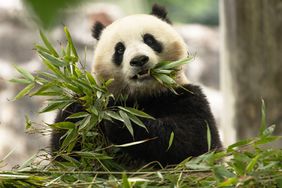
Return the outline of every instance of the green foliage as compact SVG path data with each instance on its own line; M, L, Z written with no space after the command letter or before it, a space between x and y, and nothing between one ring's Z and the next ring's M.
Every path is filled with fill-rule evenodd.
M39 0L23 0L24 4L27 8L35 20L36 21L45 28L46 28L50 27L59 22L63 12L64 12L64 9L68 8L73 7L79 3L81 3L81 1L77 0L50 0L46 1L42 0L38 1ZM83 1L86 2L85 0Z
M141 127L147 129L139 118L144 118L155 119L144 112L134 108L119 106L114 106L108 107L109 100L114 100L114 96L107 89L108 85L111 84L112 80L108 80L99 84L95 80L91 73L85 70L79 58L68 30L65 26L64 30L66 34L67 43L65 47L58 53L44 34L40 31L40 35L45 46L36 45L36 49L48 71L44 72L39 72L34 75L19 67L15 67L22 77L10 80L13 82L27 85L23 90L18 93L15 99L19 99L27 95L32 96L47 96L47 105L40 110L41 113L57 110L63 110L75 103L79 104L83 107L84 111L73 114L68 117L65 122L60 122L47 125L46 130L52 128L54 131L65 132L61 139L62 143L61 148L56 157L60 157L68 161L58 165L62 165L73 166L73 168L87 169L94 165L96 169L108 170L117 167L109 156L114 156L114 151L113 147L118 147L109 144L100 131L99 123L103 120L114 121L114 120L122 122L126 127L132 136L134 136L132 122ZM31 121L26 117L27 126L28 130L33 128ZM73 152L78 145L83 152ZM82 163L78 163L76 159L79 155L81 159ZM79 119L76 123L71 122L71 119Z
M189 63L193 58L193 56L192 56L187 57L187 58L172 62L166 61L161 62L157 64L154 68L149 70L151 76L156 79L159 83L166 87L176 94L177 94L174 88L179 87L181 87L182 86L178 84L175 79L177 72L181 69L183 65ZM182 89L186 90L185 88Z
M213 1L207 0L147 0L148 2L148 10L151 9L151 5L154 3L157 3L166 7L168 11L168 15L172 20L173 21L185 23L199 23L209 25L218 25L219 21L218 6L219 8L218 2L220 1L216 0L211 0Z
M20 98L26 95L33 96L45 96L49 97L47 106L40 111L43 112L65 108L75 102L81 104L86 110L71 115L66 119L82 118L76 124L68 121L48 125L42 129L46 131L50 128L57 130L62 130L66 132L62 139L62 146L57 156L65 161L53 161L48 156L48 151L42 150L13 171L0 172L0 187L101 187L190 187L282 187L282 149L266 148L262 145L281 139L281 136L272 136L276 125L266 126L265 104L262 100L262 117L260 133L257 137L237 142L219 152L211 151L198 157L185 159L180 165L158 169L150 168L150 163L140 170L124 172L123 168L114 162L115 152L120 147L126 147L147 142L145 140L119 145L109 145L101 134L97 125L104 119L112 121L116 120L124 123L133 136L132 122L145 128L139 117L153 119L151 116L137 109L121 106L107 107L108 101L114 97L108 92L107 87L111 81L107 81L98 84L91 74L78 66L80 61L68 31L65 27L66 35L68 42L65 48L59 53L52 47L42 32L41 34L45 47L37 46L37 50L49 72L39 72L33 76L22 68L16 67L22 78L11 80L14 82L27 85L15 98ZM179 67L189 60L173 62L162 62L149 72L161 83L173 89L176 85L173 81L168 82L159 75L165 75L172 79ZM26 116L26 126L27 130L37 129ZM168 150L172 146L175 135L172 131L168 143ZM209 148L211 144L210 131L207 127L207 133ZM81 151L73 151L78 142L81 147ZM3 165L5 158L0 161L0 167Z

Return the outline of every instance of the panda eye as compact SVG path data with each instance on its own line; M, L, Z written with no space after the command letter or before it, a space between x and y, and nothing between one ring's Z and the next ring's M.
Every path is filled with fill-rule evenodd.
M123 54L125 49L124 45L122 43L119 45L117 45L116 50L117 53L119 54Z
M144 42L149 45L152 45L154 41L154 40L153 36L147 35L145 35L144 38Z
M115 51L113 55L113 61L116 65L120 65L121 64L123 59L123 55L125 51L125 47L123 43L122 42L118 42L115 47Z
M155 39L153 35L147 33L147 34L144 35L143 38L144 43L148 45L150 47L155 51L158 53L161 53L163 49L163 47L161 43L162 42L160 42Z

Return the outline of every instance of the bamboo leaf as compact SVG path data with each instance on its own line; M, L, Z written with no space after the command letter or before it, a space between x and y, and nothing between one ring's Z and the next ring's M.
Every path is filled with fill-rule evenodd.
M206 120L207 132L207 137L208 151L212 150L211 149L211 141L212 137L211 139L211 133L210 128L207 121Z
M28 85L15 96L15 100L17 100L25 96L29 93L30 93L31 90L35 87L34 83L32 83Z
M144 124L139 118L132 114L128 113L127 115L129 116L130 120L139 126L143 128L148 132L148 129L147 128Z
M72 144L71 143L75 141L77 137L78 136L77 131L76 129L69 129L67 133L65 138L64 139L62 144L60 148L62 149L65 148L69 154L70 151L71 153L72 148L73 150L74 144ZM67 147L71 144L72 146L73 147Z
M144 112L134 108L129 107L125 107L119 106L117 107L122 110L137 116L146 118L151 119L155 119L155 118Z
M60 70L61 69L59 69L51 63L48 61L43 61L43 62L51 71L55 73L55 75L53 76L52 77L56 76L55 77L63 78L61 79L67 80L65 76ZM47 74L46 74L44 75L49 75ZM49 76L51 76L50 73Z
M40 111L39 113L42 113L51 111L59 109L60 110L72 104L72 102L64 102L58 101L60 102L56 102L48 104L48 105L41 110Z
M162 83L167 84L170 86L171 85L172 85L176 84L175 80L170 77L170 76L164 74L160 74L157 76L161 81L162 79Z
M44 47L39 45L35 45L36 50L38 51L42 51L48 53L50 53L49 49L47 49Z
M121 117L124 121L124 125L125 125L132 136L133 138L134 136L133 127L132 126L129 118L127 114L121 110L119 110L119 113Z
M122 122L124 122L124 121L121 116L117 113L113 111L106 111L105 114L114 119L118 120Z
M174 138L174 132L171 132L169 140L169 142L168 146L166 150L167 152L169 150L173 142Z
M31 128L32 124L32 123L27 115L25 115L25 130L27 130Z
M258 159L262 156L259 154L253 158L248 164L246 168L246 172L249 173L254 170L255 164L256 166Z
M180 66L188 63L191 59L187 58L183 59L180 60L167 63L162 66L162 69L170 69L180 67Z
M55 57L59 57L58 53L56 51L52 46L47 38L41 30L40 29L40 34L41 38L45 45L49 50Z
M97 84L93 76L88 72L86 72L86 74L87 78L91 85L92 84L95 86L97 86Z
M75 113L67 117L67 119L72 119L83 118L89 115L89 113L87 112L77 112L79 113Z
M32 82L33 80L34 82L34 77L31 75L33 74L31 74L26 70L21 67L20 67L16 65L13 66L16 68L16 69L23 77Z
M30 80L24 79L13 79L9 80L10 82L22 84L29 84L32 82Z
M53 56L47 53L42 51L38 51L38 52L42 58L49 61L54 65L57 67L65 67L69 65L69 64L61 60L60 59Z
M124 144L118 145L114 145L112 146L119 147L128 147L141 144L152 140L156 139L156 137L154 138L148 139L137 141Z
M130 183L128 180L126 173L124 172L122 175L122 187L125 188L131 188Z
M48 125L50 126L50 127L62 129L74 129L75 128L75 124L71 122L65 121L64 122L60 122Z
M73 53L75 57L78 57L78 55L73 43L71 36L67 28L68 27L64 27L64 31L66 35L66 37L69 43Z
M263 135L263 133L267 126L266 121L266 112L265 103L263 99L261 99L261 124L260 131L260 135Z
M89 126L90 121L91 119L91 115L87 115L89 116L84 117L84 119L82 119L79 123L79 130L82 130Z
M247 140L242 140L235 143L229 146L228 145L227 152L229 152L233 151L234 148L250 144L252 141L252 139L245 139Z
M274 132L276 125L274 124L264 129L262 133L262 136L268 136L272 135L273 131Z

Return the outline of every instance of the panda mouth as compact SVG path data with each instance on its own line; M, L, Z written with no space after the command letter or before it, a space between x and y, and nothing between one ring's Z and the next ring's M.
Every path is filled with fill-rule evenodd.
M143 80L150 79L151 78L150 74L149 69L145 69L143 70L142 70L132 77L133 80Z

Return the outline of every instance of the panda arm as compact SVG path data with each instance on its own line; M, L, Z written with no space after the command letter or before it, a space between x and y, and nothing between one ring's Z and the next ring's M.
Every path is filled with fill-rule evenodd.
M106 122L105 125L106 136L114 143L118 144L122 144L134 141L154 139L141 144L125 148L125 150L134 157L142 159L146 161L160 161L163 165L170 164L175 164L180 162L189 156L196 156L206 152L208 150L206 134L207 136L207 124L210 128L212 136L212 147L213 149L221 147L213 116L212 115L207 101L205 97L202 93L199 87L191 85L185 85L184 87L194 93L184 92L180 88L177 92L183 94L177 95L173 94L170 92L166 93L161 96L147 100L146 102L142 101L141 106L156 118L155 120L150 120L146 119L143 121L148 131L136 125L134 127L134 140L125 127L116 123ZM170 136L173 131L174 135L174 139L170 148L168 149Z

